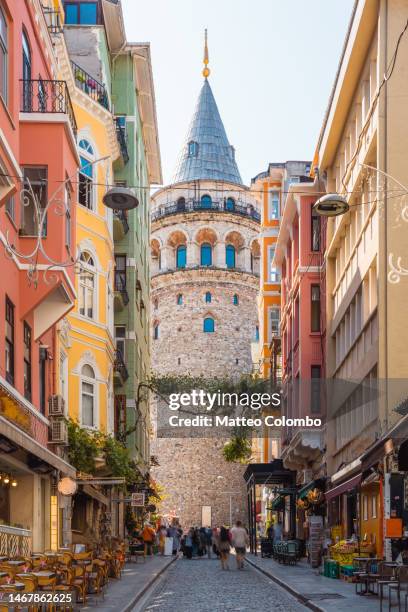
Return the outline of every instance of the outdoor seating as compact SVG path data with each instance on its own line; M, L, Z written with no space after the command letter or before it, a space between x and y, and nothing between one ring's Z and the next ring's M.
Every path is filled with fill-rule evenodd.
M380 562L378 565L378 574L375 583L377 587L377 594L380 598L380 612L382 609L384 594L384 587L388 587L391 585L395 585L398 583L397 576L397 565L385 562Z
M397 596L398 605L398 609L401 610L401 593L404 592L407 596L408 592L408 566L402 566L398 566L397 573L397 584L390 584L388 593L389 595L388 599L389 603L389 611L392 607L392 594L395 592ZM407 602L407 597L405 597L405 606Z
M279 563L290 564L296 564L298 557L299 550L298 547L298 543L295 541L283 541L277 543L273 545L273 554L274 558L278 560Z

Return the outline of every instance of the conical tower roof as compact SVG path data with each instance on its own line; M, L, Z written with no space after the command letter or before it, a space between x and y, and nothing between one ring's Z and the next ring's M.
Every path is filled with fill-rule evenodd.
M230 182L242 185L242 180L235 159L234 149L229 143L218 109L214 96L207 78L205 78L188 132L186 139L182 148L174 178L174 182L183 182L197 180L217 180Z

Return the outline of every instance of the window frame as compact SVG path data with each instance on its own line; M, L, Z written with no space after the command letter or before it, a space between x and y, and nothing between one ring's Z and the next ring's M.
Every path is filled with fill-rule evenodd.
M214 333L215 331L215 319L211 316L205 316L203 320L203 332L206 333ZM207 322L211 322L212 324L210 329L206 329L207 326L208 328Z
M80 160L80 164L78 170L78 204L92 212L96 212L95 200L94 177L94 168L95 154L94 147L87 138L80 138L78 145L78 152ZM84 172L83 168L87 168ZM82 198L85 201L81 201Z
M315 211L313 203L311 209L311 252L320 252L321 248L321 216ZM318 233L316 235L316 228Z
M23 175L23 183L24 189L28 191L28 197L30 198L31 205L20 207L20 235L31 237L35 237L38 235L39 227L36 227L35 205L31 197L31 189L32 190L40 205L40 215L47 205L48 199L48 165L27 165L22 167ZM27 222L25 219L31 209L33 213L33 232L37 233L28 233L26 226ZM28 176L29 171L37 171L39 177L44 170L44 177L32 179ZM45 216L42 231L42 237L47 237L47 216ZM30 191L28 189L28 184L28 180L31 187ZM40 194L37 193L40 188Z
M15 305L6 294L5 303L5 376L8 383L14 385L15 375ZM8 361L10 366L8 369ZM10 325L10 330L7 329ZM8 335L10 331L10 336Z
M9 25L4 9L0 3L0 49L2 53L3 68L2 73L3 78L0 84L0 95L3 100L7 105L8 99L8 81L9 67L8 36ZM4 37L2 36L2 32L1 23L4 23ZM1 62L1 56L0 59Z
M23 356L24 368L23 366L24 389L24 396L28 401L32 402L32 332L31 328L25 320L23 323L23 346L24 344Z
M80 315L88 319L95 320L96 318L96 299L97 275L95 263L93 255L87 251L82 251L80 258L80 264L81 270L79 274L78 285L78 311ZM87 313L88 294L91 292L92 298L92 313L90 317ZM92 278L92 287L83 280L84 274ZM84 312L81 312L81 300L83 303L83 308ZM82 258L86 256L89 258L87 262ZM91 260L92 264L88 262Z
M207 267L209 267L213 265L212 261L213 259L213 247L210 243L206 242L205 242L200 245L200 266ZM205 262L206 256L207 258L209 253L208 263ZM203 257L203 253L207 253L207 255Z
M279 220L281 215L280 212L280 191L277 189L270 189L268 193L268 221Z
M310 307L311 311L310 324L311 333L321 333L321 293L319 284L310 284ZM317 289L318 295L318 299L314 299L313 294ZM317 306L313 305L317 304Z
M176 269L182 269L186 268L187 262L187 249L186 245L182 244L183 245L178 245L176 249ZM181 264L179 258L179 256L181 260Z
M65 200L65 245L68 251L71 252L72 242L72 232L71 221L72 199L72 187L69 181L65 185L65 194L64 192Z
M237 251L234 245L230 244L227 244L225 248L225 261L227 269L234 269L236 268L237 258ZM232 266L230 261L231 253L233 258L232 264Z
M98 429L98 416L96 411L97 407L97 383L95 370L93 366L88 363L84 363L81 368L80 379L80 386L81 426L85 428L92 429ZM84 400L83 402L84 395L88 397L92 397L92 425L84 423ZM93 378L83 373L84 366L88 366L93 372ZM84 383L92 387L92 394L88 392L84 392Z
M206 304L207 303L211 303L212 301L212 296L211 292L207 291L205 294L204 299Z

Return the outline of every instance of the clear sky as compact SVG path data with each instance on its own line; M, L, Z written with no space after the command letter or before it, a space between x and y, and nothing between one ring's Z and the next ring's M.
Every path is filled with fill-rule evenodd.
M128 41L137 42L149 41L151 45L164 182L171 182L178 155L188 127L202 82L203 30L208 27L210 65L210 81L230 142L236 149L236 157L243 180L248 184L251 177L266 169L269 162L280 162L292 159L308 160L312 158L337 67L354 0L203 0L122 0Z

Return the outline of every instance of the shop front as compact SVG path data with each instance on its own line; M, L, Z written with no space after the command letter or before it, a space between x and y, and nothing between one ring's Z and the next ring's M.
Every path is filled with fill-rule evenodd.
M58 511L57 482L61 475L75 476L75 469L60 457L49 450L47 446L49 421L12 387L6 381L0 380L0 554L7 555L27 554L33 550L38 551L57 546L58 542L55 536L58 528Z
M272 487L274 497L269 510L280 524L283 532L291 539L295 537L296 527L296 472L285 468L281 459L276 459L268 463L249 464L244 474L247 490L250 548L252 553L257 554L259 537L257 519L261 506L262 489Z

